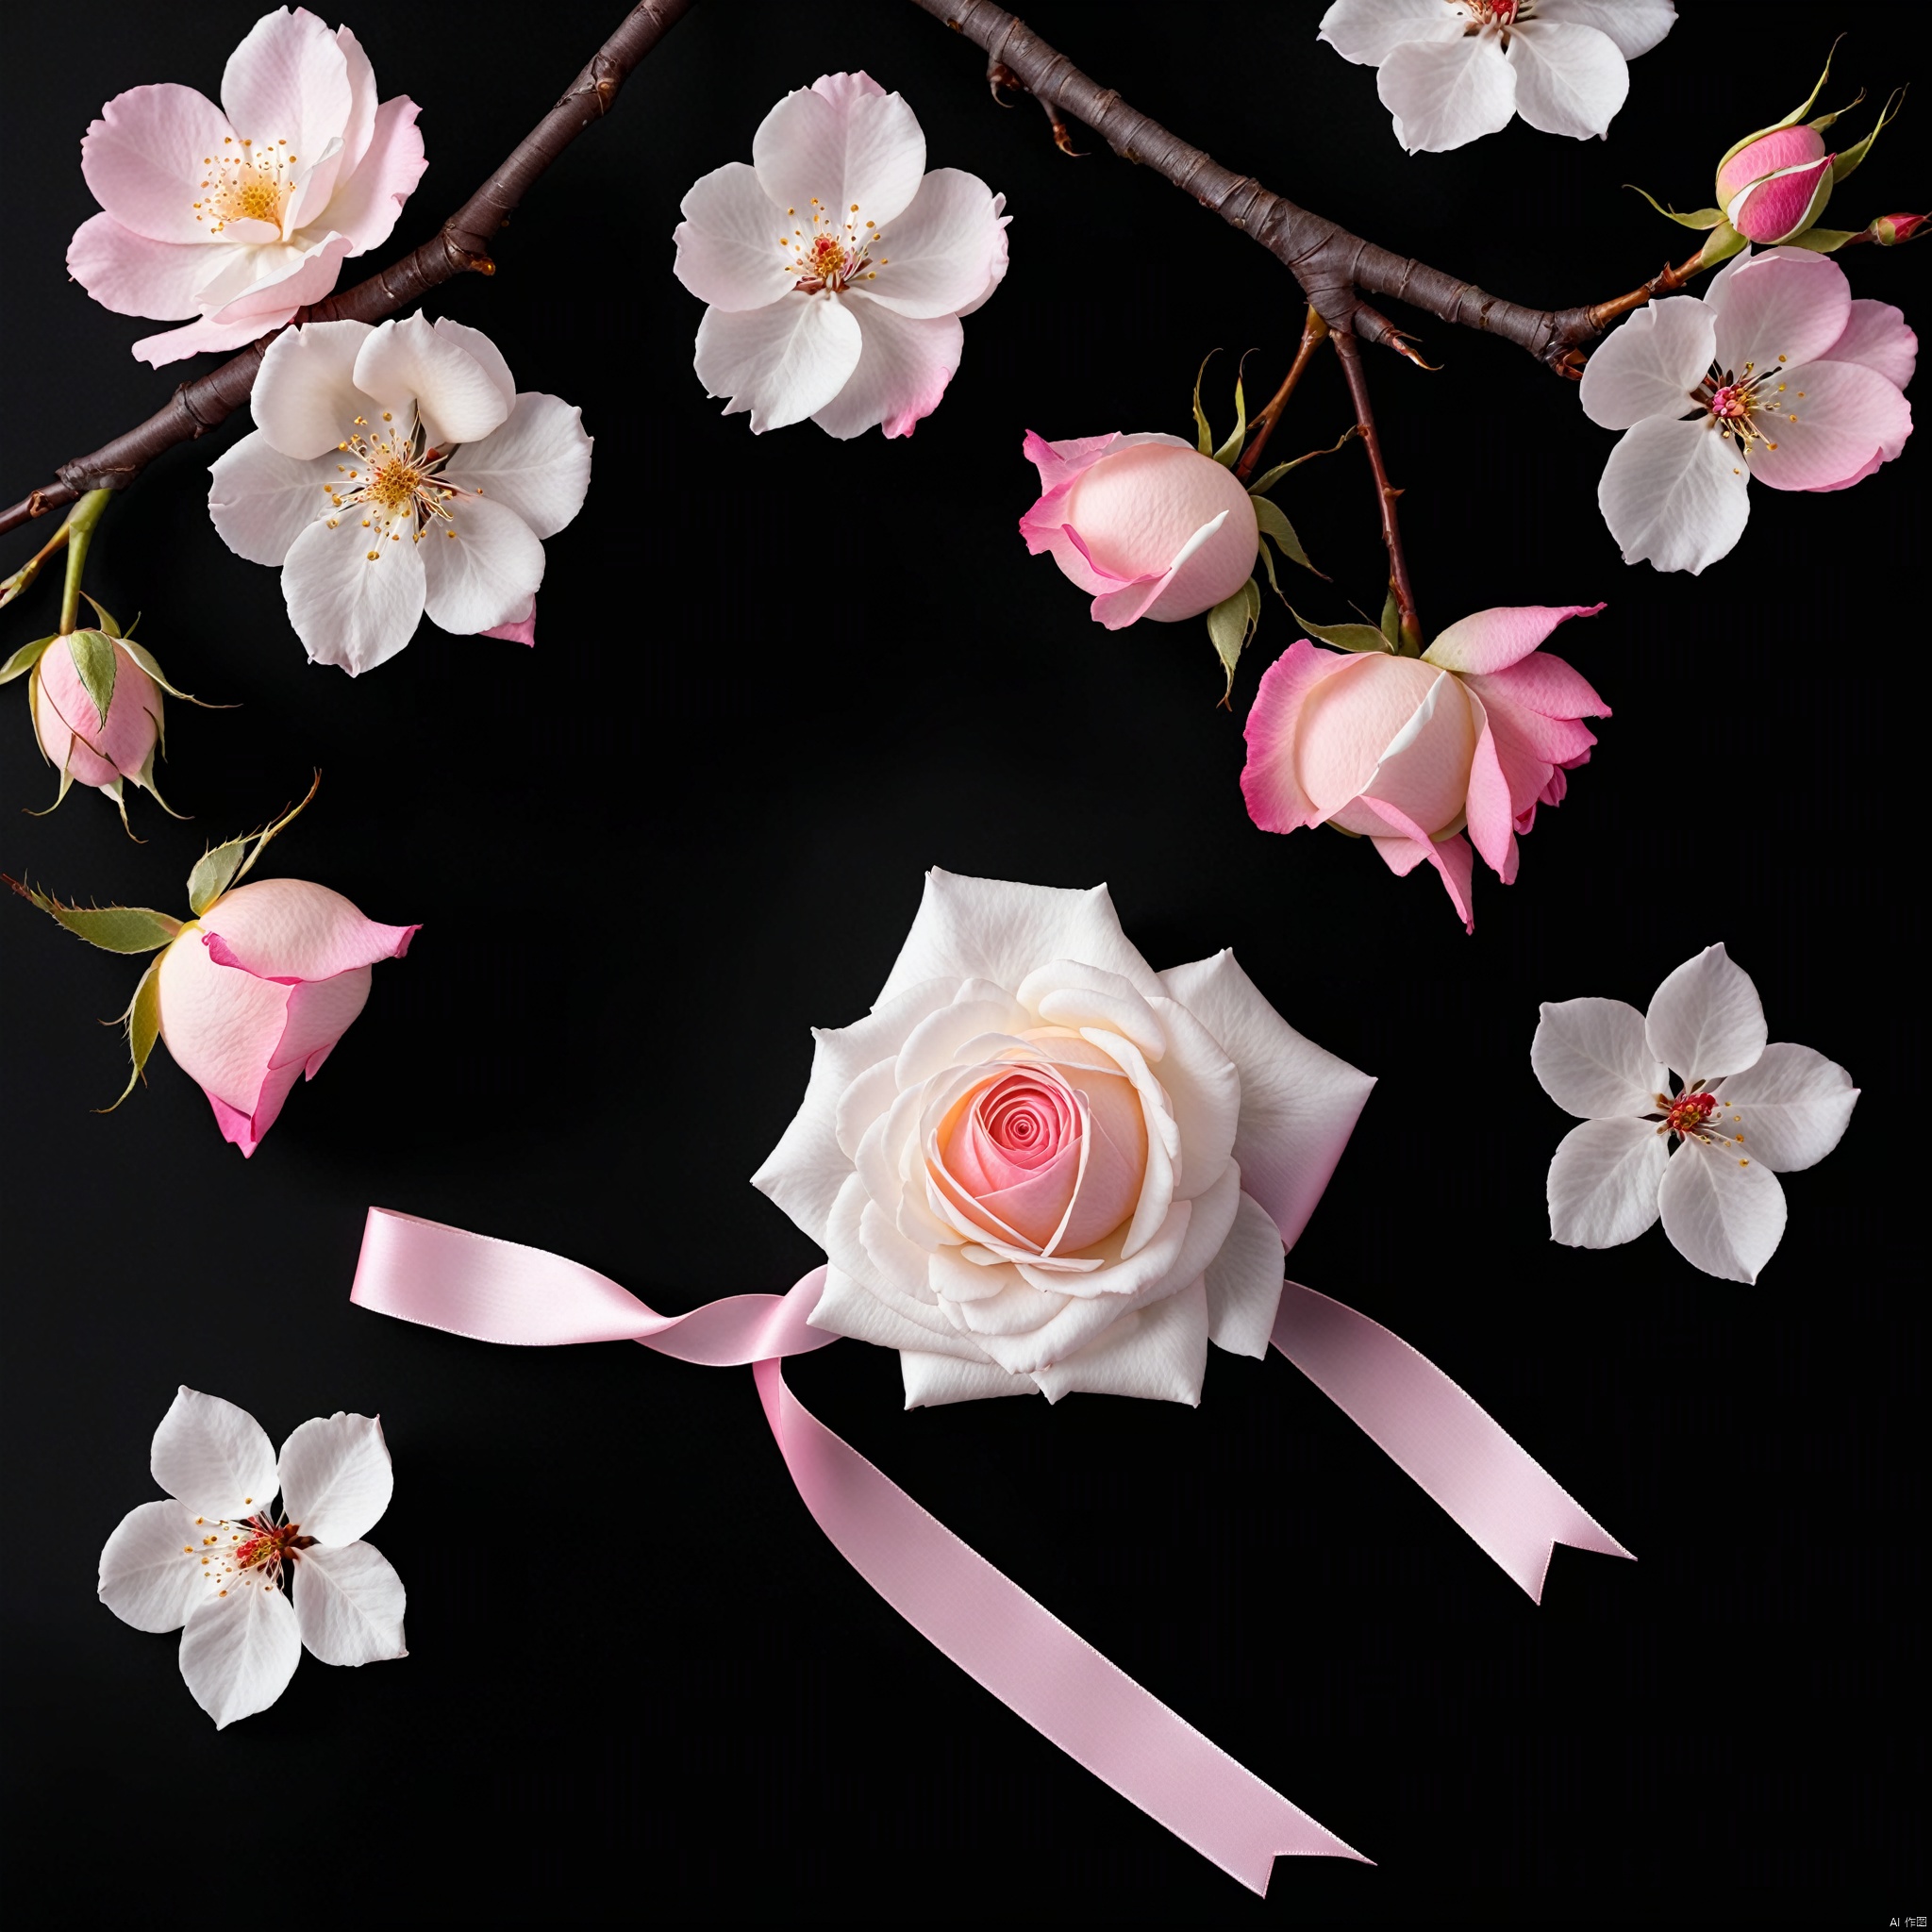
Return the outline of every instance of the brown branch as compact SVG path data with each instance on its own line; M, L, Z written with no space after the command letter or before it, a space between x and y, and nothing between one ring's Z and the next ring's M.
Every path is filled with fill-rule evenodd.
M1657 294L1674 292L1687 284L1704 266L1701 250L1681 263L1666 265L1657 275L1623 295L1591 307L1587 312L1597 329L1601 331L1624 315L1644 305Z
M1363 300L1364 295L1386 295L1457 325L1501 336L1524 348L1558 373L1574 377L1581 368L1580 347L1602 333L1591 307L1540 311L1505 300L1441 272L1377 246L1232 171L1104 89L1008 10L990 0L913 0L915 4L982 48L1001 85L1024 89L1055 114L1081 122L1125 159L1148 166L1276 256L1297 279L1307 302L1336 334L1387 345L1419 362L1407 338Z
M1311 306L1307 310L1296 354L1281 387L1255 420L1250 440L1233 473L1238 480L1245 484L1256 472L1262 452L1316 349L1330 332L1319 313Z
M1382 534L1390 562L1390 586L1397 601L1402 636L1411 649L1419 649L1422 636L1415 599L1400 535L1396 503L1403 492L1390 481L1370 400L1358 342L1352 334L1337 335L1336 344L1357 413L1357 427L1368 453L1376 492Z
M350 319L373 322L392 314L438 285L464 273L494 274L491 245L533 182L587 127L608 112L624 81L666 32L687 14L696 0L640 0L576 77L557 104L429 242L361 283L298 312L293 322ZM265 350L278 330L270 332L212 372L179 386L162 410L92 452L59 465L56 482L42 486L0 514L0 533L74 501L91 489L125 489L156 456L217 425L248 398Z

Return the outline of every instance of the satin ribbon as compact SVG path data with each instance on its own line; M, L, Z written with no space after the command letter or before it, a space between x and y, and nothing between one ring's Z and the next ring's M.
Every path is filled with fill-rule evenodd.
M350 1300L378 1312L472 1339L521 1346L628 1340L705 1366L751 1365L768 1422L800 1497L829 1540L879 1594L955 1663L1086 1768L1254 1891L1265 1895L1274 1856L1335 1856L1371 1862L1215 1746L961 1541L800 1405L782 1378L780 1361L840 1339L807 1324L824 1285L819 1268L786 1293L733 1295L674 1318L657 1313L609 1278L552 1253L372 1208ZM1533 1598L1539 1598L1554 1541L1629 1556L1453 1382L1389 1330L1327 1297L1288 1283L1271 1341L1424 1488Z

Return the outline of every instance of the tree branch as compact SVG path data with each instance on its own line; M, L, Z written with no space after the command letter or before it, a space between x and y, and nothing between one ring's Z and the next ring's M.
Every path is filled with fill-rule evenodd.
M1567 377L1580 374L1582 346L1602 334L1601 305L1543 311L1509 302L1433 268L1379 247L1227 168L1097 84L1010 12L990 0L913 0L915 4L982 48L1001 85L1031 92L1053 117L1078 120L1125 159L1148 166L1276 256L1297 279L1307 301L1337 335L1385 344L1418 361L1407 338L1362 298L1383 294L1454 325L1505 337Z
M608 112L625 78L666 32L687 14L696 0L638 0L621 25L586 65L556 105L429 242L361 283L298 312L292 323L349 319L372 322L390 316L440 284L465 273L494 274L491 246L531 185L580 133ZM248 398L266 348L278 331L272 331L212 372L179 386L162 410L92 452L59 465L56 481L42 487L0 514L1 533L98 489L124 489L156 456L217 425Z

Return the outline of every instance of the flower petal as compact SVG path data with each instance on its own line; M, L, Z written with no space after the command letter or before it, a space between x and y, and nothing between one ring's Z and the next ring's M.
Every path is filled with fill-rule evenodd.
M393 1490L392 1467L378 1418L339 1412L328 1418L314 1418L297 1426L283 1445L278 1461L284 1516L323 1543L344 1546L366 1535L386 1510Z
M879 425L888 440L910 435L919 422L937 408L963 354L963 326L954 315L921 320L901 314L856 291L841 299L860 330L860 355L843 385L830 401L812 412L812 420L829 434L845 441Z
M328 888L298 879L275 878L251 881L223 895L198 922L216 961L245 974L279 981L325 980L355 968L403 956L419 926L386 925L367 919L348 899Z
M1672 1069L1685 1085L1737 1074L1754 1065L1766 1047L1767 1032L1761 1003L1751 977L1729 959L1725 947L1718 942L1672 972L1654 994L1646 1017L1646 1034L1650 1054Z
M259 564L280 567L290 548L307 527L328 512L332 503L325 487L335 481L335 465L326 456L305 460L286 457L259 429L242 439L210 465L209 515L226 545L238 555Z
M1304 1038L1282 1019L1237 961L1225 949L1213 957L1167 970L1160 978L1169 995L1200 1020L1238 1069L1241 1084L1240 1113L1232 1153L1243 1191L1272 1217L1284 1245L1292 1248L1324 1190L1375 1080Z
M425 573L420 543L399 541L372 545L371 537L353 517L345 517L338 528L320 522L309 525L292 544L284 562L282 587L289 617L311 661L339 665L354 676L383 663L406 647L416 632L425 603Z
M862 291L872 302L908 317L952 316L978 300L1000 275L1007 248L1006 231L994 195L978 176L953 167L926 173L910 206L868 248L874 264Z
M1424 661L1461 674L1493 674L1513 665L1539 648L1559 625L1575 616L1593 616L1607 607L1602 603L1588 607L1504 607L1474 613L1448 625L1423 655Z
M512 510L489 496L467 496L446 505L450 520L430 525L411 547L421 550L427 614L442 630L466 637L503 624L528 608L542 580L545 564L544 549L527 525Z
M773 108L753 136L753 163L763 190L779 209L793 210L801 223L816 210L837 234L855 202L880 228L912 203L924 170L925 143L918 121L900 94L885 92L864 74L824 75L810 89L792 92Z
M156 1432L151 1448L151 1472L158 1485L195 1514L214 1518L237 1518L270 1507L278 1491L273 1444L254 1418L231 1402L182 1387Z
M1658 1191L1670 1158L1665 1138L1651 1122L1627 1118L1589 1120L1571 1131L1558 1145L1547 1174L1546 1194L1553 1240L1566 1245L1600 1249L1629 1241L1644 1232L1658 1217Z
M1724 1148L1687 1141L1670 1161L1659 1191L1659 1205L1666 1236L1684 1257L1708 1274L1750 1285L1778 1246L1786 1224L1787 1208L1782 1188L1770 1166Z
M287 1024L288 987L225 969L210 957L198 932L191 931L165 951L158 970L162 1036L175 1063L208 1093L245 1122L253 1116L274 1050Z
M1281 1236L1268 1211L1243 1191L1229 1235L1204 1274L1210 1341L1225 1350L1260 1359L1266 1355L1284 1283L1284 1252Z
M1430 836L1389 802L1365 795L1359 803L1391 827L1391 835L1370 834L1377 853L1398 876L1405 876L1420 863L1426 862L1435 871L1467 932L1473 933L1474 853L1467 840L1459 833L1442 839Z
M351 238L351 255L362 255L388 241L405 205L427 166L415 102L403 95L382 102L375 111L373 136L364 154L349 173L339 175L334 192L315 220Z
M990 1361L972 1361L957 1357L907 1348L899 1351L907 1409L1006 1395L1037 1395L1040 1391L1038 1383L1030 1376L1011 1373Z
M1674 0L1539 0L1537 21L1574 23L1591 27L1609 38L1626 62L1651 50L1665 38L1677 19Z
M1654 416L1637 424L1623 436L1607 461L1598 490L1599 508L1626 564L1648 559L1657 570L1700 572L1734 548L1749 518L1748 481L1734 444L1715 433L1707 417L1678 422Z
M1297 773L1297 733L1304 706L1316 686L1357 661L1357 658L1318 648L1307 640L1298 640L1263 673L1243 730L1248 753L1240 782L1250 817L1263 830L1285 833L1320 823L1324 814L1304 790Z
M1454 38L1405 41L1390 49L1377 73L1377 96L1392 115L1395 136L1407 151L1447 152L1505 127L1516 110L1517 73L1491 34L1458 35Z
M305 8L279 8L262 16L228 57L222 81L223 107L237 137L264 150L284 143L294 161L318 159L330 139L339 139L349 125L355 105L346 57L333 31Z
M1379 66L1396 46L1410 40L1445 41L1460 37L1468 21L1445 9L1439 0L1333 0L1318 25L1318 40L1327 42L1346 61Z
M1851 291L1843 271L1826 256L1809 250L1775 249L1756 256L1726 280L1707 290L1705 305L1716 310L1715 361L1741 379L1749 366L1764 373L1782 361L1796 365L1819 359L1842 334L1850 318Z
M1104 1393L1198 1406L1205 1374L1209 1325L1204 1283L1197 1279L1191 1287L1142 1308L1122 1315L1082 1349L1033 1372L1033 1378L1051 1404L1073 1392Z
M451 333L437 329L425 317L419 314L377 325L364 341L356 358L355 386L401 417L413 404L419 408L435 443L469 442L489 435L508 418L510 406L493 370Z
M197 1704L214 1720L217 1729L273 1706L286 1688L299 1661L302 1645L292 1607L279 1589L255 1580L251 1572L248 1581L231 1581L224 1594L205 1600L187 1620L179 1653L180 1672Z
M1624 429L1651 416L1681 417L1693 408L1692 393L1707 374L1715 350L1716 323L1712 307L1696 297L1679 296L1651 303L1626 318L1588 358L1579 389L1579 401L1590 419L1605 428Z
M988 1355L973 1339L945 1324L941 1330L930 1329L896 1309L834 1264L827 1267L824 1289L808 1320L808 1325L880 1346L951 1355L974 1363L988 1360Z
M550 537L570 524L581 508L591 477L592 440L582 429L580 409L544 392L527 391L517 395L508 419L488 437L459 448L441 474L465 491L475 491L516 513L539 540Z
M1898 308L1882 301L1856 297L1851 304L1845 330L1819 358L1825 361L1859 364L1874 371L1902 391L1908 385L1915 371L1917 338Z
M1855 363L1822 360L1791 369L1784 393L1774 400L1786 408L1783 421L1774 416L1766 425L1770 441L1753 452L1750 461L1752 476L1769 487L1785 490L1825 490L1866 473L1872 457L1897 455L1911 432L1911 408L1896 386L1875 371Z
M1626 1003L1604 998L1585 997L1543 1005L1531 1047L1531 1068L1547 1094L1569 1113L1586 1119L1633 1118L1656 1111L1656 1095L1664 1088L1668 1071L1648 1050L1644 1015Z
M734 161L698 178L679 204L684 219L673 232L676 252L673 272L688 290L710 306L730 313L760 308L791 292L798 277L787 239L792 227L807 225L767 196L753 167Z
M1120 974L1143 993L1160 992L1163 987L1123 931L1106 887L1068 890L953 874L936 867L928 870L919 910L878 999L878 1006L923 981L982 979L1005 989L1016 989L1033 969L1057 959L1074 960Z
M213 1591L213 1566L201 1564L198 1552L208 1530L193 1510L173 1499L139 1505L115 1528L100 1555L98 1598L123 1622L143 1631L161 1633L180 1628L196 1606Z
M208 177L205 157L219 156L231 129L219 108L195 90L171 83L134 88L108 101L83 139L81 167L87 186L108 214L137 234L158 242L205 242L209 224L197 221L195 203L204 199L202 184Z
M1540 14L1516 24L1507 56L1516 75L1516 112L1540 131L1579 139L1603 136L1629 94L1628 68L1615 42L1593 26Z
M1844 1133L1859 1093L1845 1070L1810 1048L1788 1042L1769 1043L1753 1066L1723 1081L1718 1091L1722 1108L1712 1125L1742 1143L1741 1151L1775 1172L1792 1172L1808 1168L1830 1153Z
M708 308L697 332L693 368L709 395L725 397L724 415L749 411L754 434L787 425L813 415L832 402L858 364L863 344L857 315L836 296L795 296L747 313Z
M158 241L129 229L105 212L82 224L71 240L66 258L69 274L102 306L119 314L165 319L199 315L203 306L198 294L223 250L219 242Z
M371 325L356 321L311 323L281 333L265 351L249 402L258 431L282 455L298 460L321 458L337 451L358 415L366 411L370 399L356 385L354 372L358 352L375 331Z
M407 1600L404 1585L394 1569L373 1545L354 1540L343 1545L318 1546L301 1553L291 1582L294 1614L301 1642L325 1664L352 1667L407 1656L404 1626Z

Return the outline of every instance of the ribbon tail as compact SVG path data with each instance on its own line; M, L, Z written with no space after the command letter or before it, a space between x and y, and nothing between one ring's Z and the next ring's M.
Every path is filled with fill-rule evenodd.
M1271 1337L1273 1344L1388 1454L1538 1604L1556 1542L1633 1560L1635 1557L1593 1519L1458 1385L1391 1330L1329 1297L1288 1281Z
M758 1362L754 1372L768 1421L803 1502L836 1548L885 1600L953 1662L1089 1771L1257 1894L1265 1895L1275 1856L1332 1856L1372 1863L1248 1771L1161 1703L947 1528L797 1402L775 1359Z

